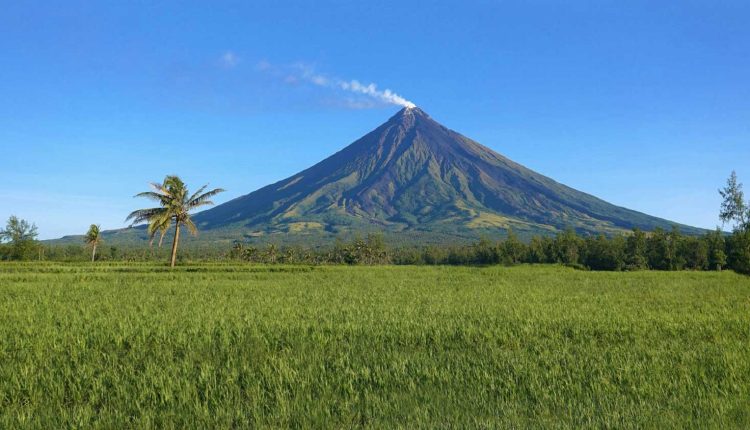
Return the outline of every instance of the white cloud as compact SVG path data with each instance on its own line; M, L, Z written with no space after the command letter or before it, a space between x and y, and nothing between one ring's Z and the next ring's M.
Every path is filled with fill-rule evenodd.
M260 71L266 71L271 70L272 66L269 62L265 60L260 60L256 65L256 69Z
M221 55L220 61L223 66L227 68L232 68L238 65L241 59L232 51L227 51Z

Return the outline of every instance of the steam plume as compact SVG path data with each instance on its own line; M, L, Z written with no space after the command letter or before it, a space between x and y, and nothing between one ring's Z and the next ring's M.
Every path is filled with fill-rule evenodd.
M354 80L347 82L343 81L339 81L338 84L341 88L345 90L364 94L388 103L394 104L409 108L417 106L412 102L395 93L388 89L382 90L378 90L375 84L371 83L368 85L364 85L356 80Z
M356 80L350 80L348 81L337 78L327 76L316 72L312 66L302 63L298 63L291 67L291 72L286 72L282 69L275 68L265 61L258 64L258 70L267 71L273 69L277 73L282 72L285 76L284 81L292 84L304 81L317 86L342 90L358 94L364 95L376 101L410 108L417 107L414 103L399 95L389 89L379 90L375 83L364 84ZM366 106L363 104L357 104L357 106Z

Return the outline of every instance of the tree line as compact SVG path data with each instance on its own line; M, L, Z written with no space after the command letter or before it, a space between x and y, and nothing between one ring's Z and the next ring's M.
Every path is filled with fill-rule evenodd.
M561 264L593 270L720 270L727 269L750 274L750 203L745 200L741 184L733 171L725 187L719 190L722 200L719 218L733 230L730 235L717 228L699 237L681 234L677 226L669 231L658 228L650 232L634 229L627 234L611 236L599 235L580 235L570 228L552 237L536 236L524 243L510 230L505 239L496 241L486 238L472 244L440 245L413 247L389 247L381 234L372 234L345 242L340 240L328 248L308 248L271 244L255 246L237 240L228 251L214 248L190 249L183 252L185 259L218 259L270 264L335 264L364 265L385 264L468 265ZM179 177L167 176L162 184L152 183L153 191L137 194L159 202L159 207L134 211L127 219L149 222L148 231L152 244L156 234L160 235L159 245L170 227L175 231L169 259L173 267L176 261L180 225L196 235L197 229L190 219L189 211L212 202L208 199L223 190L217 189L205 193L205 186L191 195ZM37 226L11 215L4 230L0 230L0 260L80 260L84 254L81 246L42 246L37 240ZM93 223L84 237L85 245L91 249L90 259L140 261L161 258L164 253L151 247L109 247L97 256L97 248L103 245L100 227Z
M657 228L650 234L635 228L630 234L614 236L582 236L569 228L553 237L535 236L527 243L522 241L510 230L505 240L495 241L484 239L469 245L439 245L394 248L387 246L381 235L373 234L347 242L339 242L333 247L321 249L308 249L297 246L279 247L273 244L258 247L237 242L228 254L228 258L245 262L271 264L339 264L360 265L383 264L410 265L472 265L561 264L584 269L611 271L640 270L718 270L729 269L750 274L750 235L727 235L718 229L699 237L682 235L677 227L670 231Z

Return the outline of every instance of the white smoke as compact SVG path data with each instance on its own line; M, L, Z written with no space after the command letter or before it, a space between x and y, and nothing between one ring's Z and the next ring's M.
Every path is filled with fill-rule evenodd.
M324 75L315 71L313 67L308 64L302 63L295 64L290 68L278 68L271 66L267 61L263 61L258 64L258 70L269 71L285 74L284 81L291 84L296 84L300 82L307 82L317 86L338 89L367 96L375 101L402 106L408 108L413 108L417 106L414 103L399 95L389 89L382 90L378 89L376 84L370 83L365 85L356 80L350 80L348 81ZM349 106L371 106L370 104L362 103L348 103Z
M371 83L367 85L362 84L356 80L353 80L348 82L342 81L338 82L339 87L345 90L364 94L391 104L398 105L409 108L413 108L417 106L412 102L395 93L388 89L382 90L378 90L375 84Z

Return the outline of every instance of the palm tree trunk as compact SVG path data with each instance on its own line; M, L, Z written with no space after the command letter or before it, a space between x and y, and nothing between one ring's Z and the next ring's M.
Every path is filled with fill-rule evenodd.
M91 261L93 262L95 261L96 249L96 244L94 244L92 248L93 248L92 253L92 257Z
M173 243L171 255L171 267L175 267L177 248L179 239L179 235L180 231L179 223L176 223L175 230L174 240Z

